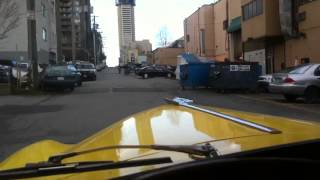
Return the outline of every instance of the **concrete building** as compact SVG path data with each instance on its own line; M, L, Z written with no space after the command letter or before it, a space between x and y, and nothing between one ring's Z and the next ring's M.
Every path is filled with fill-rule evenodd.
M131 55L126 52L131 51L130 47L130 43L135 42L135 15L134 10L135 4L136 6L135 0L116 0L116 5L118 8L118 16L119 36L120 56L119 60L119 64L125 64L129 62L131 60L129 56Z
M207 5L204 5L197 10L192 15L185 19L184 23L185 37L185 51L193 53L199 56L214 60L223 61L230 56L228 54L229 47L227 27L227 4L228 0L222 0L215 3Z
M43 64L56 63L57 46L56 23L56 19L55 0L36 0L35 3L35 7L36 33L37 41L38 63ZM18 26L16 28L9 32L7 38L0 41L0 59L16 60L17 62L22 61L31 63L31 59L28 53L28 40L27 11L27 1L15 0L11 0L12 2L17 4L18 9L18 13L21 15L18 22Z
M152 45L149 40L144 40L140 41L135 41L137 48L139 52L139 55L146 55L151 52L152 52Z
M320 63L320 53L319 49L320 35L320 12L319 14L320 6L320 1L307 1L301 1L299 5L297 5L296 15L297 19L297 36L295 37L285 36L285 42L282 48L282 53L277 56L284 56L284 62L285 66L292 66L296 64L307 62L316 63ZM282 32L285 28L285 24L282 24ZM281 57L277 65L281 64ZM298 60L298 62L294 61Z
M66 61L77 60L87 61L92 60L93 56L90 52L90 47L91 49L92 45L91 33L92 35L91 26L91 11L90 0L59 0L58 4L59 8L59 12L57 17L59 26L58 31L60 39L59 44L61 48L62 59Z
M153 59L152 64L167 65L177 66L177 57L184 52L185 52L184 45L184 39L182 38L175 41L170 45L167 47L162 48L158 48L153 51Z
M320 53L317 47L320 41L320 24L319 17L320 1L302 1L280 0L241 0L243 14L242 15L243 19L242 26L242 37L244 48L244 59L247 61L258 61L263 67L263 73L270 73L277 72L283 68L297 65L302 63L311 62L320 62Z
M255 61L259 62L262 66L262 70L263 74L268 73L274 72L274 64L275 62L274 57L275 51L275 47L283 42L283 37L281 31L280 25L279 6L279 0L241 0L242 8L242 36L244 55L244 61Z

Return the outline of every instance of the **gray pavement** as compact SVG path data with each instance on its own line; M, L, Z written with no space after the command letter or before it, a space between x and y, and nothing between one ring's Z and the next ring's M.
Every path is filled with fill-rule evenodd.
M135 76L127 76L117 74L117 69L107 70L98 73L98 80L94 82L87 82L73 92L56 93L40 96L0 96L0 142L0 161L17 150L29 144L46 139L50 139L70 144L76 143L93 134L113 123L134 113L157 106L164 103L163 98L178 96L194 99L199 104L232 109L250 112L261 113L305 120L310 121L315 121L320 120L320 104L307 105L303 104L301 100L296 103L288 103L282 100L282 96L265 94L218 94L209 89L197 90L191 90L181 91L177 81L163 78L154 78L145 80Z

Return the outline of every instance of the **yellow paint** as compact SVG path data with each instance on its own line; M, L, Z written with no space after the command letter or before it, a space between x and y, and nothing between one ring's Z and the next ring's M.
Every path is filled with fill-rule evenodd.
M62 153L86 150L99 147L115 145L147 145L151 144L178 145L188 145L209 142L218 150L220 154L226 154L267 147L301 141L320 138L320 125L317 123L300 121L277 117L222 109L215 109L221 112L280 130L281 134L274 135L263 132L247 127L204 113L182 107L170 105L165 105L131 116L111 126L76 145L65 145L52 141L43 141L29 146L14 154L0 164L0 170L21 167L28 162L33 162L46 161L49 156ZM102 151L83 155L65 160L64 162L91 161L103 161L110 160L117 161L171 156L175 164L192 161L187 154L173 152L135 149L113 149L115 150ZM151 166L101 171L86 173L64 175L41 178L39 179L107 179L158 168L167 165L155 165Z

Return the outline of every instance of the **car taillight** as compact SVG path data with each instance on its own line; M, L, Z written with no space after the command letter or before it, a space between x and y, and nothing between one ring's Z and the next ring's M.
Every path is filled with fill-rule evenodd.
M289 77L288 77L283 81L286 83L295 83L296 81Z

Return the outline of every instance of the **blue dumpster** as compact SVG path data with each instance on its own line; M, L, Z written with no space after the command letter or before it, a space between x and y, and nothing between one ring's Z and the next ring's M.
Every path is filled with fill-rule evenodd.
M181 55L181 57L185 63L186 64L179 65L180 71L180 84L183 89L186 87L190 87L194 88L199 87L208 87L208 80L210 68L210 65L214 63L213 62L208 60L202 60L198 58L195 55L191 54L185 53Z
M262 70L261 66L256 62L217 62L213 64L212 64L210 68L209 79L209 86L212 88L219 90L255 90L257 87L257 82Z

